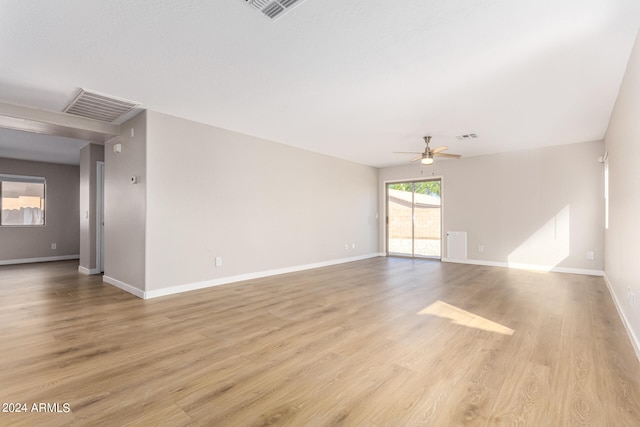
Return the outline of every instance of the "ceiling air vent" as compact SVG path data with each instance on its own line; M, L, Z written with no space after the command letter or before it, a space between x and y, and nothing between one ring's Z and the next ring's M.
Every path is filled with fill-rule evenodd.
M280 4L286 8L288 8L292 6L300 0L278 0Z
M81 89L79 93L69 104L63 111L66 113L101 121L111 123L141 105L140 103L136 103L128 100L116 98L83 89Z
M284 8L281 6L276 2L272 2L266 7L261 11L268 17L273 19L274 18L284 11Z
M469 133L471 134L466 134L457 136L456 138L459 140L466 140L475 139L479 137L474 133Z
M274 19L280 16L285 12L291 9L295 5L302 3L305 0L244 0L249 4L255 8L259 10L267 17L271 19Z

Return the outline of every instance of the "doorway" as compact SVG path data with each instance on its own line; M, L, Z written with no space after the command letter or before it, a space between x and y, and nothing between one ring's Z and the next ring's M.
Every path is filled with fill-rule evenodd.
M441 258L442 238L442 185L440 177L427 180L386 183L387 215L386 221L387 249L387 255L420 258Z
M97 161L97 173L96 204L96 267L98 274L103 273L104 271L104 169L105 163L102 161Z

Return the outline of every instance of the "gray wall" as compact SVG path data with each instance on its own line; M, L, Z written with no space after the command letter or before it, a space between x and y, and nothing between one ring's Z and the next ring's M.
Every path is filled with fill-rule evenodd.
M105 143L105 218L104 267L105 281L112 279L142 291L145 285L145 234L146 198L146 112L143 112L121 125L121 135ZM118 143L122 144L122 153L113 153L113 146ZM133 175L140 178L139 184L132 184L130 179ZM131 129L134 129L134 137L131 137Z
M96 246L97 214L96 204L97 188L97 162L104 161L104 146L96 144L88 144L80 150L80 261L79 266L93 273L100 273L96 269L97 264L96 260L97 250Z
M148 111L147 158L147 291L240 275L369 255L377 253L377 169L349 162L226 130ZM216 256L223 256L223 266L215 267Z
M0 173L5 174L36 176L46 177L45 226L39 227L0 227L0 262L7 263L17 260L34 259L56 257L77 257L79 253L79 170L78 166L0 158ZM56 243L56 249L51 249L51 243Z
M605 233L605 247L606 251L605 272L608 282L633 338L636 351L640 359L640 188L640 168L638 164L640 157L640 34L636 41L610 122L604 142L608 153L610 202L609 226ZM635 309L630 303L628 297L629 288L635 295Z
M382 169L380 173L380 213L385 211L384 182L402 179L418 179L434 175L443 177L443 215L444 231L466 231L468 235L468 259L489 263L494 263L602 271L603 267L603 226L604 222L603 187L603 166L597 160L604 152L603 142L591 142L493 155L438 161L432 167L413 165ZM384 222L380 227L381 244L380 250L385 251ZM587 250L595 253L595 260L586 260ZM485 251L479 253L478 246L483 244ZM446 258L446 240L442 254Z

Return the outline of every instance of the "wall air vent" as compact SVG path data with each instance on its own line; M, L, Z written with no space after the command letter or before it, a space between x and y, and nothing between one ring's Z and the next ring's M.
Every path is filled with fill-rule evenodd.
M116 98L106 95L84 89L81 89L79 93L67 106L63 111L66 113L109 123L112 123L118 119L141 105L140 103L136 103L128 100Z
M271 19L279 17L289 10L294 6L303 2L305 0L246 0L244 1L260 11L265 16Z

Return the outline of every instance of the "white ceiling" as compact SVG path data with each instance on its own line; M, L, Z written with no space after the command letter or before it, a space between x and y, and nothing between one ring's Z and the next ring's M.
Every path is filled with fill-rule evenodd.
M0 128L0 157L55 163L68 164L79 164L80 156L80 149L88 143L87 141L64 137L25 132L9 129L4 129Z
M449 145L451 151L467 156L602 139L640 22L640 0L307 0L276 21L265 18L243 0L96 0L38 1L0 0L0 101L60 112L80 87L143 103L143 107L373 166L407 163L411 156L391 153L395 151L422 151L422 135L433 134L432 146ZM477 133L477 140L458 141L455 135Z

